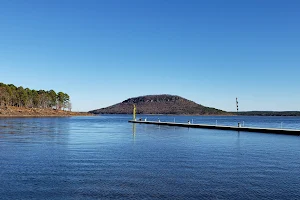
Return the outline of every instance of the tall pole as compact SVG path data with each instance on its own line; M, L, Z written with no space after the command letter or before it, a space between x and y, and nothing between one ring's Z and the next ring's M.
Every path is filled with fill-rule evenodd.
M236 98L236 102L237 114L239 110L238 105L238 98Z
M136 106L137 105L133 104L134 108L133 109L133 119L135 122L136 118Z

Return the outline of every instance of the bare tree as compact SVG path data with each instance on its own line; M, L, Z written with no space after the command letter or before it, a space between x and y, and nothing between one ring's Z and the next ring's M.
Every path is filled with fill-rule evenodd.
M67 103L67 107L70 112L72 109L72 105L70 101Z

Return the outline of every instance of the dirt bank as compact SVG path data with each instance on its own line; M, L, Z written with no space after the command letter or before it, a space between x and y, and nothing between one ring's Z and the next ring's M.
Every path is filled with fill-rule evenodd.
M0 117L55 117L74 116L92 116L92 114L85 112L72 112L68 111L58 110L47 108L48 109L36 108L27 108L17 107L13 107L9 106L11 107L0 107Z

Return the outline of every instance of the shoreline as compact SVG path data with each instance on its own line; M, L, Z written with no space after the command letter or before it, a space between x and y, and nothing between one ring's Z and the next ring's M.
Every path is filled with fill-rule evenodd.
M62 110L58 110L50 108L30 108L18 107L8 106L10 107L0 108L0 118L25 118L36 117L34 118L41 117L63 117L82 116L93 116L93 114L86 112L75 112Z
M58 117L56 118L70 117L89 116L93 116L95 115L90 115L86 114L88 115L82 114L84 115L0 115L0 119L3 118L53 118Z
M194 114L196 115L190 114L142 114L136 113L136 115L142 115L165 116L210 116L227 117L300 117L300 115L238 115L234 114L224 115L200 115ZM93 114L94 116L101 115L132 115L132 113L128 114L126 113L122 114L118 113L102 113L98 114Z
M59 117L57 118L64 117L75 117L84 116L82 117L87 116L94 116L96 115L84 114L73 114L69 115L67 114L65 115L0 115L0 119L3 118L52 118Z

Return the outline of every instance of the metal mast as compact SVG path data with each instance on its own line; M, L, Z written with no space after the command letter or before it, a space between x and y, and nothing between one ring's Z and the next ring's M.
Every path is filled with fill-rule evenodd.
M236 98L236 103L237 113L239 111L238 104L238 98Z

